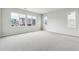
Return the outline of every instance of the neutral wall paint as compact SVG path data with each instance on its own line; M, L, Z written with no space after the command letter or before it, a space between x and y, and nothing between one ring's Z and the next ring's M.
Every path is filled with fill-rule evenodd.
M3 36L16 34L23 33L25 33L35 31L39 31L41 28L41 17L40 16L42 15L31 12L19 9L12 8L14 9L10 8L5 8L3 9L2 10L2 22L3 32L2 30L3 33L2 34ZM20 14L30 15L37 16L36 25L37 26L25 26L15 27L11 27L10 18L11 15L10 14L11 12L22 13Z
M79 36L79 9L75 9L71 8L67 9L69 8L64 8L66 9L63 9L55 11L45 14L43 15L48 17L48 21L47 19L48 23L49 24L45 25L43 23L44 29L44 30L48 31L53 32L64 34L72 35L77 36ZM76 20L77 24L76 22L77 26L76 24L77 27L75 29L71 28L70 29L67 25L68 20L67 22L67 17L68 13L72 12L73 11L77 12L76 13Z
M1 25L1 7L0 10L0 38L2 33L1 28L2 30Z

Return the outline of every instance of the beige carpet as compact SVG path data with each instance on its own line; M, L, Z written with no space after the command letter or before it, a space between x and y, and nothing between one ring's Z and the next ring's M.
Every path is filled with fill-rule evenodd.
M6 37L2 38L0 38L0 51L79 51L79 38L67 36L62 35L48 32L44 31L37 31L39 32L34 32L23 34L11 36Z

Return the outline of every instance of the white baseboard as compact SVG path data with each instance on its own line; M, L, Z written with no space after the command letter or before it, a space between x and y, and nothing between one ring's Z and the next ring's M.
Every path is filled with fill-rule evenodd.
M9 36L17 35L22 34L34 32L41 31L39 30L35 31L28 32L20 33L14 34L2 35L0 38L1 38Z
M79 38L79 36L67 34L61 33L53 32L45 30L46 31L52 33L63 35L68 36L75 37Z

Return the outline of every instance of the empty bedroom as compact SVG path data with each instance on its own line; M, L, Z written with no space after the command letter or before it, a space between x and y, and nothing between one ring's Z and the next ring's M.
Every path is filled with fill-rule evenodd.
M0 51L79 51L79 8L0 8Z

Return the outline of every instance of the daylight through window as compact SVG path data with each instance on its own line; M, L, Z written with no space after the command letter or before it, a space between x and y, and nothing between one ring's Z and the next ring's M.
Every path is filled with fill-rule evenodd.
M76 28L76 12L74 11L75 12L71 12L68 16L68 27L71 28Z
M11 24L12 28L14 26L27 26L25 25L29 26L36 25L36 21L37 17L35 16L27 15L16 13L12 12L11 15Z

